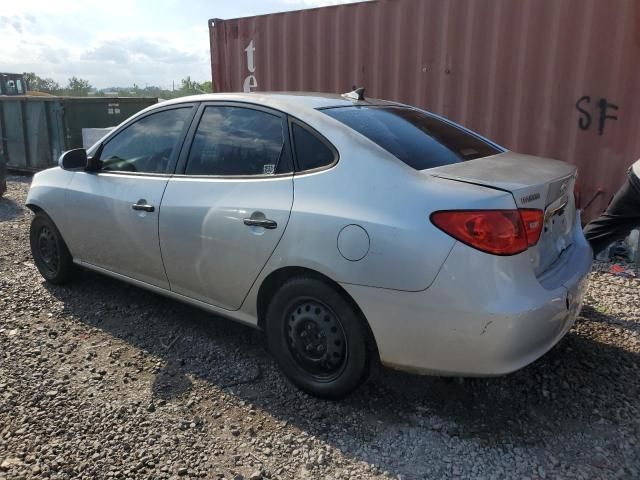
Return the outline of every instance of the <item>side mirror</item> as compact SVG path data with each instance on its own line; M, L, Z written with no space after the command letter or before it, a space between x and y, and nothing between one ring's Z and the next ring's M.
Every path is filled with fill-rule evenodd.
M104 145L105 144L100 144L97 149L93 152L91 156L88 157L86 166L85 171L92 172L96 172L102 169L102 161L101 163L100 158Z
M99 152L101 151L97 151L92 157L88 157L87 162L87 164L85 170L89 172L95 172L99 171L102 167L102 163L99 159Z
M75 170L84 169L88 166L88 161L87 154L85 149L74 149L65 152L61 155L59 161L59 165L62 169L67 170Z

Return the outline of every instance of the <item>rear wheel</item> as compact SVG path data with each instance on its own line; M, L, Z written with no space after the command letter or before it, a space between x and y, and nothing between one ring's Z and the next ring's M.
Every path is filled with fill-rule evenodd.
M70 254L66 245L53 221L43 212L38 212L35 216L31 224L30 233L30 244L32 253L36 266L43 277L48 281L55 284L60 284L68 282L72 277L74 270L74 265Z
M337 289L329 284L313 277L297 277L288 281L276 292L267 309L266 324L267 338L270 350L289 379L300 388L310 394L324 398L337 399L345 397L366 380L374 357L369 340L369 332L361 316Z

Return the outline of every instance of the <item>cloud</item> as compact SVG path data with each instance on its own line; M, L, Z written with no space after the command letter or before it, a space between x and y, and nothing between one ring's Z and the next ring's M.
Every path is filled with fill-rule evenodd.
M0 36L2 43L0 50L0 65L2 71L17 72L32 71L43 77L49 77L64 85L71 76L83 77L98 88L133 85L157 85L165 88L187 76L197 81L210 80L210 68L207 18L200 13L195 13L176 0L169 0L159 9L156 2L131 2L127 0L84 0L80 3L76 0L20 0L20 2L10 2L0 8ZM201 9L211 8L208 2L202 1Z
M16 14L14 15L0 15L0 29L9 29L13 28L17 32L21 34L30 29L35 23L35 17L28 15Z
M131 59L131 54L115 42L106 42L97 46L82 53L80 58L83 60L108 62L118 64L128 64Z
M202 56L189 51L185 49L181 49L170 46L166 41L163 42L155 39L143 37L136 37L134 38L121 38L102 41L96 46L84 52L81 56L81 60L88 60L103 61L118 64L130 64L134 62L157 62L167 64L174 64L178 65L198 62L203 60Z
M66 48L62 46L53 47L45 44L42 44L37 47L38 51L38 55L37 57L41 62L50 63L57 65L61 65L68 61L71 58L70 51Z
M0 25L0 38L4 39L3 47L0 51L0 63L3 71L17 72L32 71L43 77L51 77L63 86L72 75L84 78L98 88L117 86L144 85L156 85L166 88L188 76L198 81L210 80L210 67L207 26L194 27L193 31L199 32L197 44L189 43L178 33L167 32L161 37L154 33L145 35L125 36L115 32L103 36L86 45L80 45L65 32L49 34L24 28L22 32L17 32L12 20L2 17Z

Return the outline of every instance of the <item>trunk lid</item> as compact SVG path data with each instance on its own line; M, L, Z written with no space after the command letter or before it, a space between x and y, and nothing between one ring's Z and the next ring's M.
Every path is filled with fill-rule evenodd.
M544 225L539 241L535 246L529 249L535 274L539 276L549 269L571 244L573 237L576 212L573 192L577 168L565 162L511 152L506 152L500 154L425 170L424 173L437 177L479 185L510 192L518 208L531 208L540 209L545 212Z

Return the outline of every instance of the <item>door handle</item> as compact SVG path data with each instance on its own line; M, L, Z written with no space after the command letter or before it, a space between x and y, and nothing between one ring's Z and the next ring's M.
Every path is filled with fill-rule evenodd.
M130 207L134 210L140 211L153 212L156 208L152 205L146 204L146 200L140 200L138 203L134 204Z
M257 226L262 227L266 229L277 229L277 223L273 220L262 218L244 218L244 224L248 226Z

